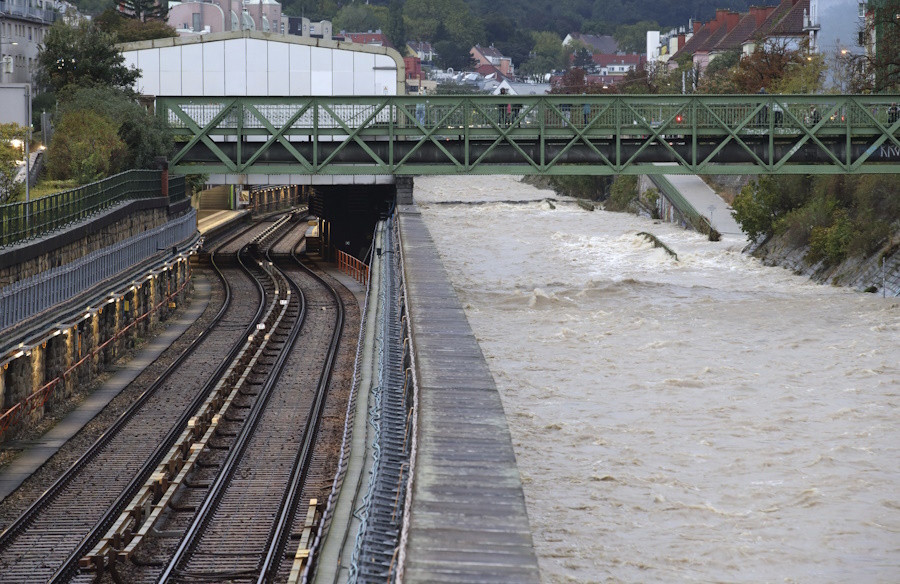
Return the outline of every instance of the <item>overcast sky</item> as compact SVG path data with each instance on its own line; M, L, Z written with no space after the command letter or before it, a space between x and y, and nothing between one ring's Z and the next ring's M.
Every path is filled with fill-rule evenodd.
M821 27L819 34L819 42L820 52L826 55L833 53L839 40L841 45L855 52L863 51L856 45L858 24L858 0L819 0L819 19Z

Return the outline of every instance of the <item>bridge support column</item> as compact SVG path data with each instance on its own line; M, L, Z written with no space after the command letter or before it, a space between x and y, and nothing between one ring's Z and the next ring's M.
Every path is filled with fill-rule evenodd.
M401 205L409 205L413 204L413 193L414 179L410 176L395 176L396 196L396 204Z

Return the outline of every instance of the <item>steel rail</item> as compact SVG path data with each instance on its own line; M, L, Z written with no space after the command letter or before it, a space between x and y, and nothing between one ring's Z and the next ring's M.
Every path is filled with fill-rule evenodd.
M335 299L337 310L335 326L317 387L315 402L309 412L302 447L298 452L292 468L290 483L277 521L274 526L267 552L256 583L261 584L273 581L280 564L300 498L303 484L313 456L315 440L317 436L323 410L343 330L345 308L341 297L332 285L305 265L297 256L298 243L291 253L291 257L298 266L323 285Z
M230 483L266 407L306 318L307 312L307 303L302 289L279 269L279 272L291 288L298 296L301 306L300 312L290 331L289 336L272 366L272 372L266 380L215 480L211 485L206 497L158 581L161 584L170 581L180 564L185 561L196 546L227 487ZM288 235L289 229L278 240Z
M5 549L16 536L26 530L39 513L53 501L79 473L82 469L96 457L104 447L111 443L149 399L196 350L221 321L232 303L231 288L221 269L213 262L214 270L222 282L225 290L225 299L221 308L214 317L212 322L188 347L140 396L71 466L0 535L0 550ZM73 569L77 567L78 558L90 547L90 541L106 530L102 526L115 516L112 506L52 577L50 581L60 581L73 573ZM175 426L181 427L186 424L191 412L202 402L201 398L211 385L207 383ZM138 476L142 475L156 467L154 460L163 454L167 447L161 444L154 452L150 459L139 471ZM123 505L131 497L128 493L134 485L144 481L136 478L116 500L113 507ZM221 374L228 361L227 357L216 371L214 377ZM258 318L262 308L261 304L254 321ZM173 430L169 437L178 435Z
M238 341L233 347L179 418L165 438L157 447L128 485L121 493L75 550L68 557L65 562L48 582L55 583L67 581L77 572L79 559L87 553L105 533L124 507L153 471L187 424L190 418L227 369L231 361L240 349L243 343ZM211 323L155 382L116 422L113 432L108 431L95 443L90 452L97 453L103 445L111 441L147 400L184 362L200 345L222 319L232 300L231 288L220 267L215 263L216 251L253 228L248 226L223 242L211 253L211 264L226 288L226 301ZM243 338L253 331L265 308L265 297L261 283L257 279L256 283L260 296L259 305L250 325L246 328ZM109 438L101 444L101 439L109 433ZM249 274L249 269L241 263L242 269Z

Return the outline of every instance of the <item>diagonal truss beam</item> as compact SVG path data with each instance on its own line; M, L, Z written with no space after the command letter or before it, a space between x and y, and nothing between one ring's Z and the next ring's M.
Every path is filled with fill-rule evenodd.
M669 96L578 95L522 96L428 96L432 118L420 121L415 110L424 98L412 96L158 98L156 112L172 124L178 147L169 165L178 173L197 172L258 173L328 174L491 173L501 171L516 174L611 174L709 172L799 173L900 173L900 116L890 110L890 103L900 102L900 95L835 96L831 95ZM815 104L822 114L812 121L802 113ZM764 110L770 114L766 126L753 123ZM655 160L674 160L678 166L653 166ZM509 119L497 110L514 105ZM582 104L591 107L582 121L579 109ZM272 107L280 112L277 118L269 113ZM245 161L241 153L253 151Z

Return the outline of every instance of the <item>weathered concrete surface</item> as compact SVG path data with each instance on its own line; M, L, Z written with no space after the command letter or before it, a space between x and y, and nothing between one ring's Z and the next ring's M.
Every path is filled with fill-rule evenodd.
M483 355L416 206L398 206L412 332L420 394L417 462L414 477L404 582L539 582L539 573L519 473L501 400Z

